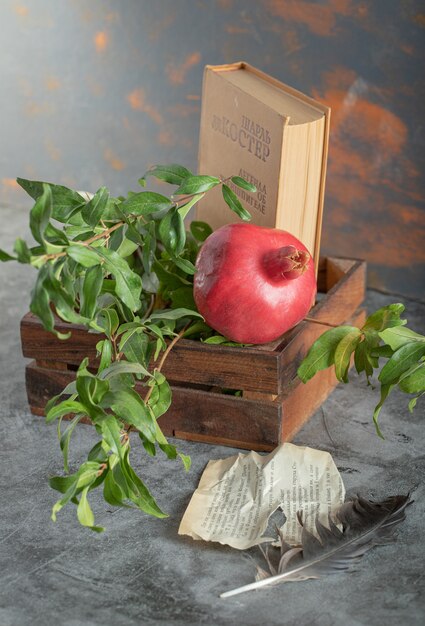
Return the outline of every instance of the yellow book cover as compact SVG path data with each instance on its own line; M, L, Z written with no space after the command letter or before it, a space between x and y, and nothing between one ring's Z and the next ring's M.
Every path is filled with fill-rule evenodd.
M254 194L237 187L230 181L226 182L252 214L252 222L259 225L287 230L303 242L316 259L319 254L329 130L330 109L317 101L276 80L244 62L229 65L207 66L204 71L198 169L200 174L210 174L225 179L232 175L242 176L258 188ZM231 214L221 195L221 189L214 189L198 205L196 219L208 222L214 229L240 218Z

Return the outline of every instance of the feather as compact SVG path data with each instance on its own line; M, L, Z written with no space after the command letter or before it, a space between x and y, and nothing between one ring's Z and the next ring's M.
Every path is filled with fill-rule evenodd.
M358 496L342 505L335 514L335 521L329 515L328 528L316 519L317 538L303 527L302 536L302 546L290 546L282 541L282 536L279 531L281 541L279 559L277 565L273 564L269 550L261 548L270 572L257 566L257 577L255 582L224 593L219 597L228 597L266 586L284 582L305 580L346 570L363 556L372 547L393 542L396 526L405 519L406 507L412 503L410 494L393 496L381 502L374 502ZM298 521L302 524L302 519L298 515ZM338 528L337 523L341 525L342 529Z

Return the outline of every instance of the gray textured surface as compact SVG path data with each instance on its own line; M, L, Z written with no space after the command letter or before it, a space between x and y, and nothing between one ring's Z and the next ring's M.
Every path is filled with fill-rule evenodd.
M47 475L61 472L61 461L54 427L47 427L42 419L29 414L24 385L24 361L20 353L19 320L28 307L28 293L34 277L29 268L11 263L0 266L0 401L0 626L125 626L142 623L231 625L237 624L360 625L422 624L425 617L423 523L425 502L423 404L412 417L406 410L406 399L396 392L388 401L380 419L387 439L383 442L375 436L371 416L377 394L358 382L338 387L323 407L331 440L324 426L322 411L317 413L294 441L332 452L348 490L378 497L405 492L417 485L414 504L408 511L407 521L400 527L397 544L374 549L363 560L354 573L334 576L325 580L294 583L226 600L217 598L220 592L251 581L254 567L238 551L176 536L180 519L208 459L231 456L233 449L181 442L180 449L193 457L193 467L187 476L175 463L161 459L141 461L139 468L170 517L159 521L134 511L112 510L97 497L92 497L97 523L108 527L104 535L96 535L79 527L73 509L61 511L56 525L48 519L55 496L46 483ZM2 208L0 246L10 249L13 238L22 234L28 212ZM82 459L92 440L89 426L78 427L71 447L74 460ZM407 300L407 316L412 328L423 329L424 305ZM371 310L395 299L370 291L367 302Z

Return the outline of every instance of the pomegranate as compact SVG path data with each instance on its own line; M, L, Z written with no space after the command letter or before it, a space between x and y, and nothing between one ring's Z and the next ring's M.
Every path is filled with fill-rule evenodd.
M231 340L243 343L259 344L274 340L301 321L306 315L313 304L317 289L313 260L304 245L289 232L243 223L237 223L224 226L213 232L205 241L198 255L194 283L194 298L199 311L210 326Z

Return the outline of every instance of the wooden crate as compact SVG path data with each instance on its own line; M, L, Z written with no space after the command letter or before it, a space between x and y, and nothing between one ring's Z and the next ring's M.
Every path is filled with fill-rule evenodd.
M271 450L282 441L289 441L332 391L337 382L332 370L322 371L305 385L296 376L297 367L313 342L328 328L324 325L305 321L274 342L259 346L242 348L208 344L184 339L178 342L167 358L163 370L172 387L173 399L170 409L159 421L166 435L190 440L224 444L246 449ZM35 316L28 312L21 321L21 333L23 356L34 359L26 368L26 383L29 405L34 414L43 415L45 405L49 398L59 393L75 376L75 371L83 358L88 355L91 367L97 365L95 346L100 336L87 332L83 327L58 321L56 328L62 332L72 331L71 338L63 342L45 330ZM361 324L366 316L361 306L365 293L365 263L358 260L329 257L320 260L318 278L320 298L308 315L315 320L338 325L344 323ZM229 395L221 390L241 390L242 396ZM140 385L135 387L142 395L143 391Z

